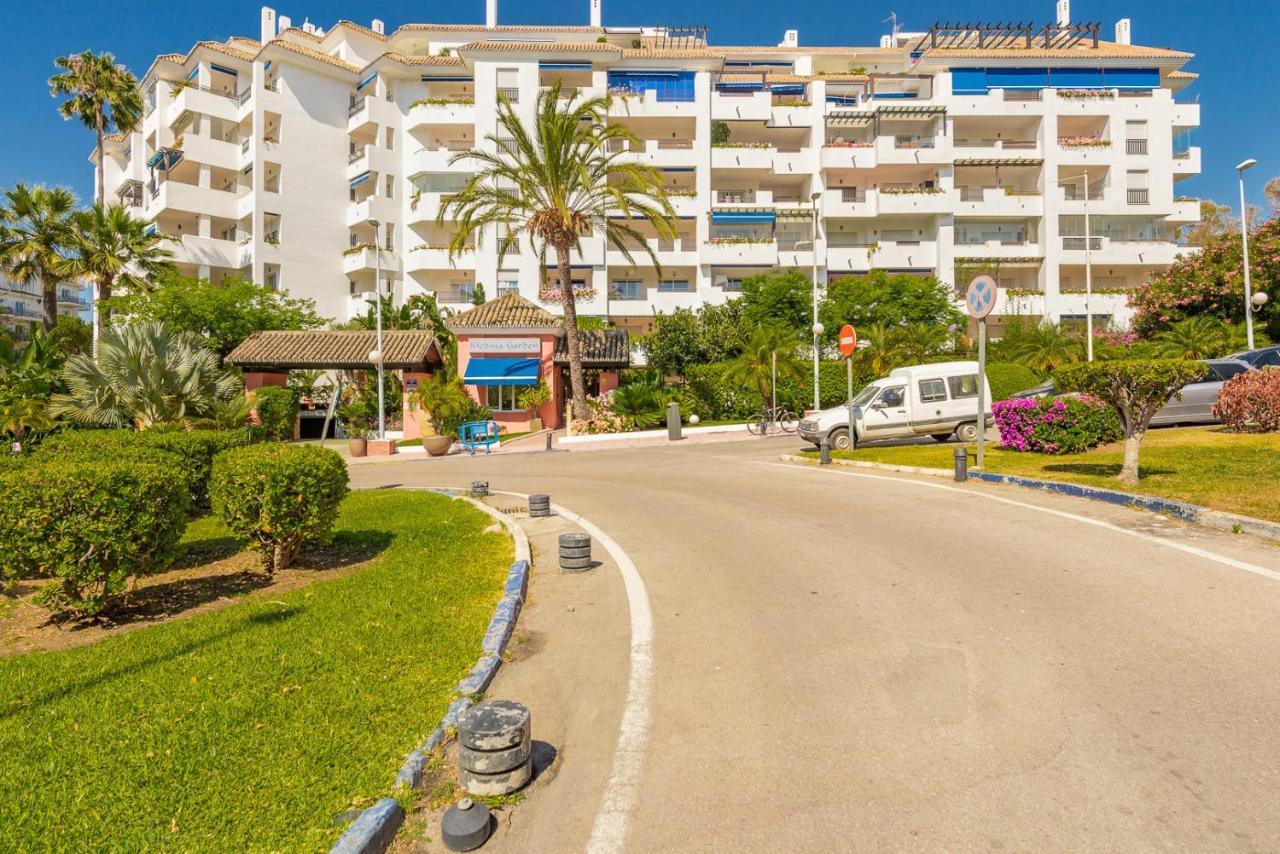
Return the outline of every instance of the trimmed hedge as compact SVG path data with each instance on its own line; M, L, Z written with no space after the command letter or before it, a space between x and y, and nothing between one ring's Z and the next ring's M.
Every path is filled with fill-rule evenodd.
M0 469L0 544L0 576L9 582L21 578L51 578L36 601L61 614L94 615L127 590L131 578L165 570L176 556L190 510L190 485L182 470L174 465L174 454L138 447L126 457L108 448L96 454L85 451Z
M42 460L88 453L92 456L105 452L117 455L130 455L137 449L152 449L166 452L173 457L171 465L182 471L185 479L190 485L192 502L197 507L208 507L208 484L213 458L222 451L247 445L250 437L248 428L229 431L187 430L150 430L141 432L128 430L68 430L49 436L34 455L35 459Z
M730 383L724 378L728 363L721 362L690 366L686 372L685 403L689 409L705 419L748 418L759 413L761 406L760 395L753 385ZM847 369L844 361L827 361L819 362L819 397L823 408L839 405L847 401ZM797 380L780 380L777 389L778 402L798 414L812 406L812 362L805 362L804 378ZM854 379L854 394L874 378L855 362Z
M246 541L249 548L263 552L264 569L270 573L290 565L303 543L326 543L330 538L340 502L348 491L348 472L341 456L332 450L300 445L266 444L226 451L214 460L209 489L213 510L226 522L232 533Z
M1042 378L1030 369L1020 364L1009 362L989 362L986 366L985 371L991 390L993 401L1006 400L1015 393L1035 387L1042 382Z
M300 408L299 398L294 390L278 386L262 386L252 392L253 406L258 418L260 434L268 439L276 441L292 441L294 434Z

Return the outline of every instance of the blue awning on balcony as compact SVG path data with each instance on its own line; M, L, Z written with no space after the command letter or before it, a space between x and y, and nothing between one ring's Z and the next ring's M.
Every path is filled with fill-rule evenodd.
M718 224L764 223L771 224L775 222L775 213L771 211L721 211L711 211L711 222Z
M354 187L366 181L371 177L371 171L367 171L350 180L349 187Z
M464 384L476 386L498 386L503 385L526 386L536 385L538 381L539 360L535 358L473 358L468 363L463 379Z
M805 92L805 86L802 84L773 84L770 91L774 94L788 94L803 95Z
M375 72L364 79L357 85L356 89L357 91L361 90L370 83L376 80L378 74Z
M738 91L756 91L763 90L764 86L763 81L729 81L715 83L716 90L721 91L731 90Z
M210 66L211 70L233 76L238 76L238 71L232 68L216 64L211 64Z

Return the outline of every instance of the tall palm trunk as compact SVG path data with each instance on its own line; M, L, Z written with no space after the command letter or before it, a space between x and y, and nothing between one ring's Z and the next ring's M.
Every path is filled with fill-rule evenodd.
M586 404L585 382L576 313L576 303L572 285L570 259L571 246L567 245L555 246L566 330L566 339L569 367L573 418L586 420L590 416Z
M104 119L103 109L99 107L97 113L95 129L96 133L97 155L97 203L106 206L105 197L105 175L104 152Z
M56 327L58 315L57 306L57 279L51 270L46 268L41 271L43 325L46 331L51 331Z
M113 289L113 278L104 276L99 280L97 290L97 303L96 318L98 335L105 333L110 324L110 310L108 306L108 300L112 297Z

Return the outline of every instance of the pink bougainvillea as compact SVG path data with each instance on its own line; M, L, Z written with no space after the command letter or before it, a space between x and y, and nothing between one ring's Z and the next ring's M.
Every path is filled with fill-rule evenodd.
M1117 439L1121 433L1118 417L1113 409L1093 397L1073 398L1017 399L993 403L992 411L1001 437L1001 447L1014 451L1054 454L1082 452L1099 444Z

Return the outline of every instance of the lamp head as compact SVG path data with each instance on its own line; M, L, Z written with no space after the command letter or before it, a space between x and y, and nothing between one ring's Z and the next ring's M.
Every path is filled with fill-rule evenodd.
M1260 291L1252 294L1251 299L1252 304L1255 309L1260 309L1265 306L1269 299L1269 295Z
M376 349L370 351L368 355L369 360L372 364L377 365L381 363L382 357L380 350Z
M1242 162L1236 166L1236 169L1241 172L1249 169L1256 165L1257 161L1256 159L1250 158Z
M812 329L813 334L816 336L822 335L825 330L825 326L822 323L818 322L813 324Z

